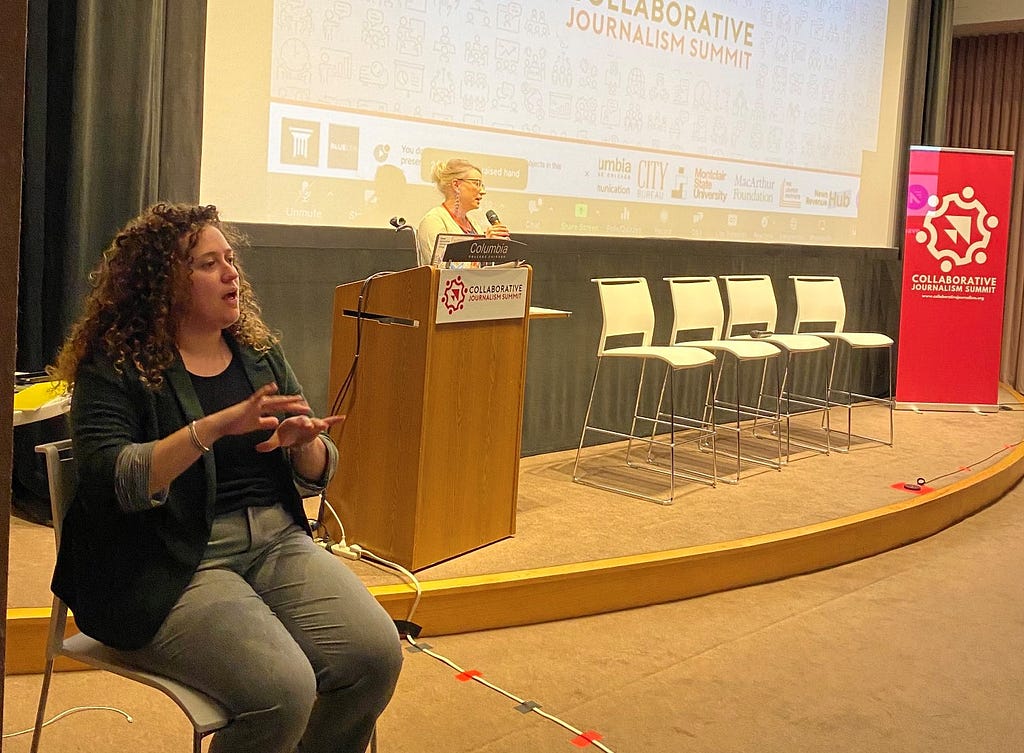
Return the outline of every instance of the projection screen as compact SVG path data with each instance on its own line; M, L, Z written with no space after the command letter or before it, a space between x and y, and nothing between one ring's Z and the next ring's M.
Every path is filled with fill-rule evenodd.
M853 246L892 246L901 149L899 138L909 0L719 0L689 3L668 0L268 0L211 0L208 6L200 199L217 204L234 222L379 227L398 215L413 224L442 198L429 179L433 163L454 156L467 157L482 170L488 192L480 211L494 209L514 232L696 238Z

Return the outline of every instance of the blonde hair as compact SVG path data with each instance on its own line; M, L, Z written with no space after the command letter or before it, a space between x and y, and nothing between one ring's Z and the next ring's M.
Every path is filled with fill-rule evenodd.
M464 158L453 158L443 162L439 162L433 167L432 178L435 185L442 194L447 194L447 190L450 189L453 181L465 177L469 172L474 171L480 172L479 168Z

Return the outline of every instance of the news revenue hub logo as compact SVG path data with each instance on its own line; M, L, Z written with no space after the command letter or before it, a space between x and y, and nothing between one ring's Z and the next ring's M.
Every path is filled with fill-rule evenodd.
M442 302L450 315L464 308L467 297L467 289L460 275L446 282L442 297Z
M990 242L992 230L998 226L999 218L989 212L982 202L976 197L973 187L965 186L960 192L947 194L940 198L933 194L928 197L927 203L930 208L923 219L922 226L915 235L916 240L927 248L932 257L939 262L941 271L948 274L953 268L972 264L984 264L988 258L986 251Z

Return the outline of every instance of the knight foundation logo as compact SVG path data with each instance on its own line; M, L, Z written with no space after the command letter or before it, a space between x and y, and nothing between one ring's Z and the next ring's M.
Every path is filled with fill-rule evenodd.
M970 269L963 269L964 274L950 274L955 268L985 264L988 258L986 250L990 242L992 230L998 226L999 218L991 214L976 196L972 186L965 186L960 192L947 194L942 197L930 195L927 202L930 208L923 219L922 226L915 235L915 239L926 248L934 260L938 261L942 275L913 274L911 290L941 293L992 293L996 290L997 277L969 274Z
M455 278L447 281L442 296L442 302L450 315L464 308L467 296L467 289L463 281L461 275Z

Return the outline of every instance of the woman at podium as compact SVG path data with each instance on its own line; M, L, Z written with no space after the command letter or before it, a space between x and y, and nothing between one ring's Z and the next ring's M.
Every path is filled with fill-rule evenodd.
M453 158L435 165L432 176L433 182L444 198L442 204L429 210L420 221L417 232L418 246L418 260L420 265L427 265L431 263L437 236L442 233L451 234L484 235L488 237L510 237L509 229L495 217L482 233L467 213L479 208L482 198L486 193L480 169L467 160L460 158Z
M378 716L392 697L401 664L400 642L393 622L351 570L313 540L301 498L326 487L337 463L337 449L325 431L341 418L314 418L277 340L260 317L259 308L234 252L240 241L213 207L158 203L130 222L115 237L92 276L93 288L57 359L53 375L73 385L71 423L79 486L65 518L52 588L72 609L81 631L124 652L136 666L196 687L223 705L233 718L215 737L210 750L288 753L295 751L365 751Z

